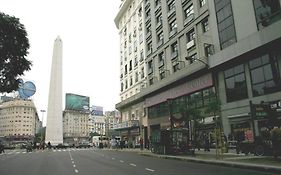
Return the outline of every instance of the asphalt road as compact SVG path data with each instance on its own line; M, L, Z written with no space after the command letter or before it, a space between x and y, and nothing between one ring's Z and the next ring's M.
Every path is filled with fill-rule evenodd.
M0 156L0 175L78 175L76 174L84 175L269 175L270 173L227 167L222 167L214 165L201 164L174 160L162 159L151 157L142 156L132 152L126 152L91 149L83 149L79 150L73 149L68 150L43 151L35 151L31 153L25 153L25 150L18 150L1 155Z

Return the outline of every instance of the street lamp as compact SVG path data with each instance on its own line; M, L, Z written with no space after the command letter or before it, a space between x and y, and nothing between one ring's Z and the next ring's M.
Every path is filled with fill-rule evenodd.
M188 61L197 61L196 60L202 63L208 68L209 68L209 67L208 63L201 59L206 59L206 57L200 58L193 58L189 56L190 57L186 57L184 58ZM195 60L193 60L193 59L194 59Z
M41 113L42 111L42 118L41 131L41 143L43 140L43 125L44 113L47 111L45 110L40 110Z

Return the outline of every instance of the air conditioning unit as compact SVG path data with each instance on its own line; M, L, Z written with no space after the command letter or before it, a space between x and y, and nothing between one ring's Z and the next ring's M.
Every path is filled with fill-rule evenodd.
M195 43L194 39L190 41L186 44L187 49L189 49L195 45Z

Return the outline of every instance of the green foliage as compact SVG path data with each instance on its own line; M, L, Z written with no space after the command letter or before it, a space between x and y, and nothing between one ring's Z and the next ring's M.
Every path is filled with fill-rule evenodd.
M18 88L18 76L23 75L25 70L26 71L30 70L31 62L24 58L27 56L29 47L29 42L27 37L27 33L23 24L20 23L18 18L12 17L0 12L0 92L11 92Z
M197 120L202 119L202 116L200 110L196 108L180 108L180 112L182 116L183 116L185 121L193 120Z
M281 128L274 128L273 130L272 128L271 134L272 140L281 140Z
M214 98L212 98L212 99L208 105L205 110L205 113L210 113L214 115L214 116L218 114L220 112L220 108L221 104L219 100L220 99Z

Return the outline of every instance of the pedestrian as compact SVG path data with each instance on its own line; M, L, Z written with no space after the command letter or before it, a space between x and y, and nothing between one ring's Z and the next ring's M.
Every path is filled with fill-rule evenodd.
M140 143L140 149L143 150L143 138L141 137L139 141Z
M5 153L4 146L1 142L0 144L0 154L3 153Z
M49 150L50 148L51 150L51 145L50 140L47 144Z
M210 152L210 144L209 139L207 134L205 134L204 137L204 149L205 153L206 151Z

